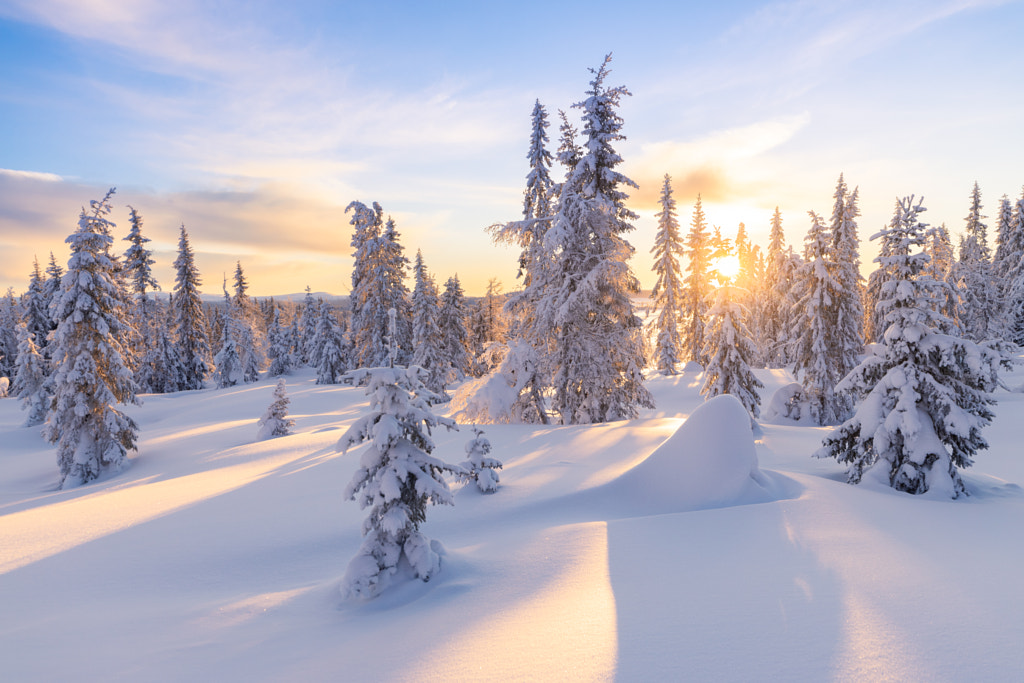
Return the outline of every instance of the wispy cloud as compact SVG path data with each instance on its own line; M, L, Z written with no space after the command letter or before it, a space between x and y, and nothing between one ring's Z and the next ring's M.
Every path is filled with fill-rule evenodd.
M59 182L63 180L61 176L52 173L31 171L8 169L0 168L0 175L17 179L28 179L47 182Z
M628 163L641 189L633 196L634 205L644 210L656 206L660 194L661 180L666 172L672 176L674 192L677 197L695 197L699 192L706 201L726 203L739 197L751 199L752 186L765 180L758 174L765 172L754 163L757 158L794 138L811 121L808 113L753 123L745 126L715 131L692 141L659 141L642 145L639 154Z

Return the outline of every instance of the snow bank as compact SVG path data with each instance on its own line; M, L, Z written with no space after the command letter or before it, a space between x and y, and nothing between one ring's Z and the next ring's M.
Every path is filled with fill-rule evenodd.
M603 493L637 511L654 512L669 512L761 502L771 498L768 494L769 482L759 469L749 413L734 396L723 394L708 401L696 409L674 434L641 463L604 487L610 489Z

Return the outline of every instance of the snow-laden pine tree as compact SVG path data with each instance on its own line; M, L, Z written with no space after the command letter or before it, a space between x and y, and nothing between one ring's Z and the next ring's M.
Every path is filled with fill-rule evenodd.
M55 328L52 324L50 309L51 299L46 296L44 277L37 258L35 259L29 281L28 289L21 297L22 318L40 351L46 357L50 359L51 355L47 349L49 333Z
M535 348L545 343L547 331L538 324L536 307L543 294L542 289L548 281L542 271L550 265L543 244L544 237L551 225L555 199L558 189L550 177L551 155L546 148L548 123L546 111L538 101L533 109L531 138L527 157L530 165L524 193L522 220L490 226L489 230L496 242L514 245L520 248L518 277L522 282L521 287L508 296L504 305L504 313L511 322L509 333L511 337L523 340ZM475 319L478 327L472 357L479 357L487 343L499 339L492 329L488 330L488 316L491 311L480 308ZM480 375L490 369L480 366L474 374ZM489 295L488 309L495 299Z
M661 211L657 214L658 226L654 245L651 251L655 259L653 270L658 277L651 293L658 315L652 327L655 338L655 361L659 372L664 375L673 375L677 373L677 367L684 357L684 345L679 323L684 297L683 280L679 260L684 254L676 212L676 202L672 195L671 177L665 173L660 201Z
M1004 306L1009 341L1024 347L1024 190L1022 196L1017 201L1013 209L1011 234L1014 245L1012 251L1020 254L1015 264L1008 268L1005 285Z
M299 334L297 352L303 364L312 365L311 360L316 341L316 329L319 319L319 306L312 294L311 289L307 285L302 310L299 317L298 328ZM353 306L355 305L353 297Z
M530 290L533 279L532 274L541 264L537 263L541 250L542 237L549 227L553 212L554 184L550 176L552 157L546 147L548 140L546 130L549 126L546 110L537 100L531 115L532 127L528 153L529 171L526 177L526 187L524 191L523 220L492 226L491 231L495 241L520 247L518 277L523 279L523 291Z
M708 297L712 290L711 275L711 261L714 248L711 235L708 229L700 195L698 195L694 209L690 229L684 241L684 253L687 259L686 276L683 282L683 300L682 304L684 353L688 359L705 365L707 360L703 355L707 309L709 304Z
M358 500L361 508L370 510L362 526L363 541L357 553L350 562L342 581L341 590L346 597L373 598L404 574L427 581L439 571L443 547L419 531L429 504L454 504L444 473L460 474L460 470L431 455L434 448L429 432L438 425L457 430L454 421L433 414L429 403L439 398L423 386L420 367L408 367L361 368L348 374L347 380L357 385L366 383L371 412L355 422L338 442L338 449L344 452L364 442L370 442L361 455L359 466L344 492L345 499Z
M776 207L772 218L764 270L763 297L757 322L759 329L758 337L761 343L761 356L767 368L779 368L789 363L784 343L786 322L789 318L789 311L785 308L791 282L788 278L786 246L780 209Z
M1001 338L1003 332L999 315L1000 293L993 272L991 251L987 239L987 225L982 221L986 216L981 214L981 198L979 186L975 183L971 195L971 205L965 221L965 232L961 243L957 272L962 303L962 315L961 324L966 337L975 341Z
M272 321L267 331L267 338L268 344L267 355L271 362L268 371L269 376L279 376L291 373L295 366L295 355L293 351L293 344L291 328L283 323L281 309L278 305L274 309Z
M998 223L997 248L993 263L993 273L999 286L1000 304L999 316L1003 339L1019 345L1018 324L1018 314L1023 306L1016 294L1015 283L1024 265L1024 223L1019 215L1024 198L1014 205L1005 194L1001 201Z
M224 287L225 309L220 348L214 358L215 369L214 378L219 389L234 386L242 379L243 373L242 358L238 340L241 335L240 324L232 314L231 307L232 303L225 282Z
M122 270L130 292L134 297L131 309L132 326L131 337L134 353L133 371L136 383L140 392L150 392L155 391L148 381L155 371L150 367L146 367L146 361L150 357L150 348L153 343L153 306L148 293L148 289L159 290L160 288L152 272L152 266L155 262L150 251L146 245L151 240L142 234L143 218L134 207L130 207L129 219L131 227L128 235L123 239L131 244L125 252Z
M91 201L91 212L81 211L78 229L66 239L72 248L60 295L53 305L54 319L59 322L53 337L54 396L44 435L52 444L56 442L61 488L69 488L92 481L106 472L118 472L124 467L128 451L136 449L137 425L132 419L116 408L117 404L136 403L134 382L124 362L123 345L127 329L124 301L116 277L116 260L111 254L113 224L106 217L110 212L111 190L101 201Z
M856 366L864 345L863 325L864 321L863 296L864 283L860 270L859 240L856 218L860 213L858 206L858 188L849 191L841 173L834 195L834 206L830 229L832 243L829 253L829 259L833 264L833 275L836 285L832 307L834 314L834 337L831 353L834 357L838 379L843 377ZM847 415L844 410L840 416L843 420Z
M210 347L206 329L206 318L201 300L199 288L201 281L185 227L181 225L177 257L173 265L176 270L176 280L172 300L175 339L184 372L180 386L182 390L202 389L205 380L212 372Z
M11 381L15 382L19 343L18 326L20 322L20 309L14 297L13 288L8 288L7 292L0 300L0 377L8 377Z
M27 427L38 425L45 422L51 401L52 393L52 384L48 382L49 374L48 363L39 351L25 321L20 321L17 326L17 332L19 343L16 371L14 375L13 395L22 400L21 409L28 412L24 424Z
M937 310L942 316L939 321L941 333L959 334L960 304L955 277L956 267L955 254L947 228L943 225L927 228L924 252L928 254L929 260L924 272L926 276L949 285L941 289Z
M959 470L970 466L977 451L988 446L980 431L993 420L991 391L998 385L999 354L990 347L938 332L942 326L937 308L945 284L924 275L929 255L918 249L925 244L926 226L918 216L925 208L911 196L899 201L890 225L871 239L882 238L883 246L877 260L890 276L883 284L879 303L886 325L881 353L868 355L837 387L863 397L854 415L825 439L815 457L831 457L848 466L847 477L851 484L870 479L917 495L929 491L955 498L966 492Z
M247 293L248 284L239 260L234 276L234 296L227 299L227 314L233 321L236 328L235 337L241 364L241 380L245 383L258 382L260 370L265 362L264 345L264 334L262 328L262 318L256 305Z
M61 291L61 284L64 272L62 267L57 261L52 251L51 251L48 265L45 271L46 276L42 284L43 298L46 303L47 312L50 317L50 328L51 333L56 327L56 322L52 316L52 305Z
M466 445L467 460L459 464L464 473L460 475L460 479L473 482L482 493L493 493L499 488L499 474L495 471L504 467L500 461L490 456L492 447L488 439L483 436L484 431L474 426L472 430L475 436Z
M279 436L285 436L290 434L290 429L294 424L294 420L287 417L288 413L288 406L290 402L286 392L286 384L284 378L278 378L273 395L273 401L258 421L257 440L263 440Z
M701 393L707 400L721 394L729 394L735 396L754 418L759 414L760 397L757 390L764 387L751 370L751 365L756 358L756 349L753 344L749 330L745 322L746 312L738 302L743 296L743 292L736 287L724 286L714 291L714 304L707 310L708 322L705 338L705 345L702 355L708 359Z
M831 253L833 237L818 215L812 211L810 228L805 241L805 255L798 288L800 295L796 308L797 316L792 325L799 333L790 352L794 365L794 373L800 380L807 400L811 419L818 425L836 424L846 418L850 405L846 396L835 393L835 387L844 375L843 342L837 324L837 304L842 295Z
M997 220L996 249L993 258L993 274L1001 282L1006 280L1011 270L1019 260L1019 255L1017 251L1019 244L1014 233L1014 226L1013 204L1005 193L1000 200L1000 206Z
M462 381L469 375L472 362L469 353L469 335L466 325L467 312L464 295L458 276L448 277L442 292L437 322L441 337L441 354L447 368L445 382L449 384Z
M413 334L412 339L413 353L410 365L419 366L425 370L424 383L429 390L443 399L447 398L445 387L448 367L441 348L441 333L437 323L439 308L439 297L434 279L427 270L420 251L417 251L414 268L414 289L412 297Z
M328 305L322 302L316 333L317 341L311 353L311 361L317 372L317 384L335 384L341 382L343 377L349 368L349 351L345 336L345 331Z
M627 264L634 250L622 235L632 229L636 214L626 207L624 188L637 185L615 168L623 161L612 145L622 139L622 119L617 112L621 98L630 92L624 87L606 87L611 55L595 71L587 99L575 106L583 110L585 153L561 188L556 215L544 238L545 257L551 260L551 267L544 269L543 297L537 303L538 326L551 331L543 366L552 373L553 405L565 423L592 423L636 417L639 406L653 406L653 400L643 383L642 370L644 363L641 321L633 310L631 295L639 291L639 283Z
M384 342L389 328L388 311L394 307L397 313L396 341L400 363L407 361L411 355L412 337L410 306L404 277L408 266L394 221L390 218L381 226L382 212L376 202L372 210L357 201L347 207L353 212L352 224L355 228L352 243L355 247L351 294L352 316L350 335L353 346L354 364L358 367L374 367L384 365L389 354Z
M170 312L157 301L150 301L150 337L146 352L141 360L137 376L140 387L145 387L145 391L156 393L167 393L179 391L184 387L188 373L177 348L173 342L168 326Z

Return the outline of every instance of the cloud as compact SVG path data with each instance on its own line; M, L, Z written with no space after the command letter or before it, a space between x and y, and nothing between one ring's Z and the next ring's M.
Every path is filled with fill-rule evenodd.
M61 176L51 173L31 171L17 170L0 168L0 175L17 179L28 179L47 182L59 182L63 180Z
M809 113L756 122L745 126L715 131L691 141L661 141L641 144L639 154L628 162L627 169L641 189L632 196L631 206L643 210L657 206L665 172L672 176L673 193L676 198L695 198L699 192L705 201L725 203L738 198L748 199L766 179L764 175L767 171L756 164L760 157L793 139L810 121Z

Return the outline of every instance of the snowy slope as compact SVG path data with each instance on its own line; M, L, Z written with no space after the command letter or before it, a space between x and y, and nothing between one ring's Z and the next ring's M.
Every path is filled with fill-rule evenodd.
M503 461L502 488L492 496L461 488L455 508L431 507L423 531L447 546L444 569L434 582L406 584L367 604L342 603L337 584L359 542L360 509L340 496L360 452L336 453L336 439L367 405L360 389L316 386L308 372L287 379L296 434L256 443L256 421L271 401L274 383L145 398L145 405L128 409L141 425L140 452L127 472L77 490L56 491L55 451L22 421L16 400L0 400L0 673L2 680L623 680L1015 680L1024 672L1024 590L1021 586L1024 461L1019 454L1024 394L1000 392L996 423L986 432L993 446L965 476L971 496L955 503L844 484L837 464L809 458L826 430L795 425L761 425L757 443L729 408L701 407L699 374L650 380L659 407L637 421L587 427L485 426L496 457ZM435 433L440 457L458 463L471 431ZM761 371L765 397L792 379L781 371ZM674 497L672 482L686 477Z

